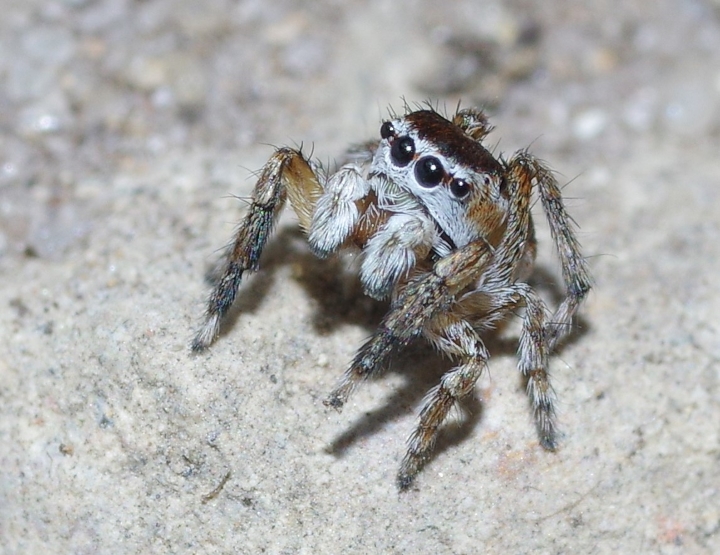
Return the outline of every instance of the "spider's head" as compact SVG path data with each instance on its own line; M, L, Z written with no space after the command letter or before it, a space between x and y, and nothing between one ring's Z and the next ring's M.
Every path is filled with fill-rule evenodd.
M473 240L483 237L489 240L503 223L506 201L502 191L503 167L474 137L480 136L477 129L466 125L466 119L456 117L453 123L432 110L420 110L383 123L380 130L381 141L372 163L371 173L382 176L414 197L434 221L442 233L450 239L454 247L461 247Z

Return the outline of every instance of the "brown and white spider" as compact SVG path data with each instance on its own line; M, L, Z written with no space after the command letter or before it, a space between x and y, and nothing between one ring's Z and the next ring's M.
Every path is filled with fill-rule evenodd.
M223 270L209 299L204 322L192 344L193 351L204 351L216 338L221 321L233 303L244 272L258 270L259 258L279 213L288 197L313 252L323 259L339 249L352 248L361 252L360 279L366 295L379 299L391 297L391 308L372 337L363 345L325 404L340 410L359 382L382 371L391 353L421 335L442 352L456 358L459 364L445 373L426 398L397 478L399 487L406 490L431 453L441 426L456 401L471 393L490 357L479 335L517 309L523 307L517 366L527 381L527 389L542 447L556 449L556 423L553 392L548 377L548 356L570 329L572 318L590 288L590 278L557 184L548 168L524 150L507 160L494 157L481 142L491 130L486 117L480 110L462 109L448 119L431 109L422 109L386 120L380 128L381 139L350 151L347 163L330 175L296 149L278 148L259 174L249 209L224 262ZM536 292L526 282L534 266L536 243L531 211L532 188L536 186L561 263L566 295L551 318Z

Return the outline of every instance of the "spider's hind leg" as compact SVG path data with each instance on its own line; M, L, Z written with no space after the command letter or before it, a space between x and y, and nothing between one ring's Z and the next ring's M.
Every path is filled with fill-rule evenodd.
M191 349L197 352L206 349L218 335L221 322L234 301L244 272L258 270L260 256L273 228L274 224L288 197L300 221L300 225L306 233L310 227L316 203L323 190L315 170L299 150L287 148L279 148L264 166L253 191L250 208L238 230L219 272L217 281L209 297L203 323L192 342Z
M432 453L440 428L445 421L451 409L458 401L472 392L478 379L485 367L489 356L483 343L476 332L469 323L449 311L438 316L424 328L424 334L442 353L460 358L460 364L444 374L439 385L430 391L425 400L416 429L409 438L407 452L403 460L397 478L398 487L405 491L412 483L415 477Z
M547 369L549 356L563 337L569 332L573 317L590 288L591 284L588 270L573 229L573 221L566 212L559 187L551 171L538 160L523 150L516 154L507 165L510 185L515 191L510 220L519 222L517 226L509 227L508 236L512 236L515 229L519 231L517 245L529 244L531 249L526 257L518 256L523 250L516 250L516 273L527 273L521 268L528 265L534 254L534 238L531 225L529 205L530 187L537 187L561 264L566 291L565 297L550 319L546 317L545 304L527 285L519 281L512 285L510 300L524 306L525 312L519 351L519 367L527 380L527 392L530 399L541 445L548 450L555 450L557 440L557 428L554 404L555 395L550 383Z

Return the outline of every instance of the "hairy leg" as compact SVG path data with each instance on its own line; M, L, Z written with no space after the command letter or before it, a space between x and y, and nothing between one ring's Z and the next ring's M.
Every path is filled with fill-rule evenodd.
M263 168L253 191L250 208L236 234L232 247L228 251L219 279L209 297L203 323L192 342L191 347L193 351L203 351L217 338L221 322L234 301L244 272L257 270L260 256L280 212L288 195L304 230L309 229L314 207L323 190L315 172L300 151L288 148L279 148Z
M522 328L518 348L518 368L527 380L527 392L540 442L545 449L552 450L556 448L557 429L555 407L555 395L550 383L548 371L550 353L545 334L549 312L544 302L529 285L520 282L493 290L476 292L461 300L455 312L473 323L475 330L492 328L497 321L512 311L522 308Z
M442 313L435 318L424 328L424 336L434 344L441 352L460 358L460 364L444 374L439 385L430 391L426 397L416 429L409 439L407 452L403 460L397 479L400 490L406 489L411 485L416 475L428 459L434 447L440 427L446 419L449 412L458 400L471 393L487 362L489 356L483 343L470 324L451 313Z
M454 301L454 296L483 273L491 256L491 250L484 241L476 241L454 252L437 262L431 272L421 274L411 279L401 291L375 333L361 348L356 355L350 367L324 403L340 410L359 382L380 371L392 351L407 344L421 333L426 323L443 310L448 310Z
M540 443L543 448L553 451L557 448L556 438L557 430L555 404L555 395L549 380L548 363L549 348L546 337L546 322L547 310L545 304L530 287L522 283L513 286L514 294L518 300L517 304L521 304L525 306L522 328L518 350L518 368L527 379L527 394L529 398Z
M510 162L523 168L535 180L550 229L560 259L566 290L566 296L546 326L546 336L549 352L552 352L560 340L570 332L572 320L581 303L591 288L591 280L586 262L580 251L580 247L573 228L574 222L565 209L560 189L551 171L535 158L526 153L520 153Z
M431 222L410 214L393 214L368 241L363 252L363 260L360 272L360 278L366 293L373 298L380 299L388 297L399 280L405 279L416 264L416 260L422 260L427 256L432 246L435 230Z
M323 194L318 197L315 211L312 217L308 235L309 244L313 252L320 258L325 258L338 249L355 230L362 214L366 208L364 201L370 191L370 185L364 177L360 166L353 163L347 163L331 176L325 185Z

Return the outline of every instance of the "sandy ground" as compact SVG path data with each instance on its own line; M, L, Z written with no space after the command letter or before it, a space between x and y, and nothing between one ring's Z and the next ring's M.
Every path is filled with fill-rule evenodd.
M571 2L375 2L300 1L68 0L57 2L0 0L0 49L0 544L3 553L720 553L720 163L720 6L717 1ZM409 492L399 495L393 480L423 396L450 364L423 345L412 346L381 379L364 385L340 415L321 403L386 307L363 297L340 261L313 259L288 212L263 259L263 270L247 283L224 335L206 355L191 357L187 347L208 293L202 277L232 233L258 170L277 144L302 144L324 162L340 156L346 144L375 136L389 104L401 110L403 97L410 102L431 99L440 106L483 105L493 116L495 150L508 153L527 146L558 171L596 282L571 340L552 361L563 435L557 454L539 448L514 358L516 326L488 340L493 359L477 390L445 430L435 455ZM542 224L538 284L557 283L558 267Z

